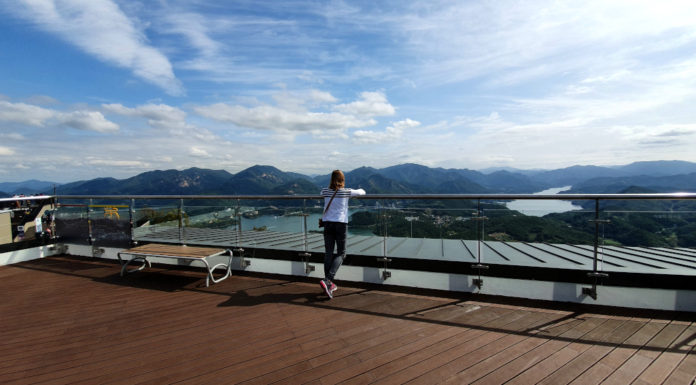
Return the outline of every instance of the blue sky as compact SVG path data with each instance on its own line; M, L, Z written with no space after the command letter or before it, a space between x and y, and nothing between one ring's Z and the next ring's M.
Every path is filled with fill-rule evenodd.
M645 160L676 159L696 162L696 12L691 1L426 1L233 1L0 0L0 181L35 179L65 182L102 176L125 178L148 170L197 167L223 169L234 173L255 164L271 164L285 171L325 174L336 168L381 167L410 162L436 167L482 169L490 167L557 168L579 164L616 165Z

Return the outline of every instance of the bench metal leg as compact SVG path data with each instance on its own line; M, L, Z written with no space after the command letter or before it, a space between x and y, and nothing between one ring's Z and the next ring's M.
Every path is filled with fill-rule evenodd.
M216 265L211 268L206 259L202 259L202 261L206 266L208 273L206 277L206 287L208 287L211 281L214 283L218 283L232 275L231 267L232 265L232 259L233 255L232 251L228 249L227 252L229 255L229 259L227 263L228 264L222 263ZM213 274L214 271L219 268L226 268L225 274L221 277L216 279Z
M135 272L143 270L146 266L151 268L151 264L149 260L148 261L146 257L136 257L134 258L129 260L123 264L122 265L120 274L122 277L126 274ZM129 264L134 261L138 261L138 260L142 262L142 265L136 268L129 270L127 270Z
M117 253L117 257L121 266L120 276L123 277L125 274L143 270L146 266L151 268L151 263L146 257L138 256L126 261L121 257L121 252ZM142 265L136 269L127 270L128 265L132 262L138 260L142 261Z

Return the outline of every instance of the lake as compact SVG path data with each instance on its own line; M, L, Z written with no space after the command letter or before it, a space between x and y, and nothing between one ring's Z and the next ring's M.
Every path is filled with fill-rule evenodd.
M264 228L270 231L295 233L299 233L303 231L303 217L292 215L281 216L265 215L261 215L253 218L242 217L242 229L246 231L255 228ZM559 213L582 209L582 207L574 205L570 201L552 200L516 200L506 203L506 208L518 211L526 215L540 217L552 213ZM228 217L233 213L230 211L217 211L219 212L197 215L191 219L197 222L201 221L204 222L214 217ZM307 215L307 226L309 231L315 231L320 230L318 226L318 220L321 216L320 212ZM369 228L361 228L349 226L348 231L350 235L373 235ZM537 195L554 195L571 188L571 186L553 188L535 193ZM236 228L231 225L230 229ZM356 211L351 210L351 213Z
M255 227L260 228L265 226L267 230L272 231L298 233L303 231L303 216L279 216L263 215L253 218L242 218L242 230L250 230ZM307 226L309 231L316 231L321 229L318 226L318 220L322 216L321 212L307 215ZM372 230L353 226L348 226L348 235L373 235Z
M299 233L303 232L303 227L304 217L299 215L287 215L283 216L265 215L260 215L253 217L241 217L242 228L244 231L263 228L269 231L292 233ZM196 215L191 217L191 221L197 223L205 223L210 220L216 218L228 218L232 215L234 215L233 211L227 210L221 210L215 212ZM320 213L307 214L307 225L308 231L317 231L321 229L318 226L318 221L322 214ZM360 228L353 226L349 226L348 231L349 235L373 235L371 230L367 228ZM227 228L230 229L236 229L235 225ZM356 211L350 210L351 214Z
M571 201L553 200L515 200L505 204L508 209L519 211L519 212L529 216L536 216L540 217L552 213L560 213L577 210L582 210L581 206L574 205ZM552 188L535 193L535 195L555 195L568 190L573 186L571 186Z

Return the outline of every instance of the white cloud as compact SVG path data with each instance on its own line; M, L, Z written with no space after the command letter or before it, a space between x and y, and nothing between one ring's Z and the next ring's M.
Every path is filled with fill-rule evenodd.
M164 26L161 31L172 34L179 34L185 37L191 46L198 50L201 56L207 58L211 58L217 55L222 47L222 44L214 40L210 35L211 31L211 27L215 28L215 23L211 23L211 19L199 14L191 12L168 12L163 18L163 22Z
M144 105L134 108L130 108L126 107L121 104L104 104L103 107L108 111L128 116L137 116L147 118L154 122L156 121L177 120L184 120L186 116L186 113L178 108L162 104L150 104Z
M125 116L146 118L150 126L155 128L181 132L193 129L193 126L186 123L186 112L178 108L162 104L149 104L140 106L133 108L126 107L120 104L105 104L101 106L108 112Z
M314 89L306 91L297 91L291 92L286 90L273 94L272 97L279 108L296 111L305 111L308 107L317 108L334 103L338 100L334 96L327 92Z
M334 96L327 92L322 91L314 89L309 92L309 97L308 99L312 102L323 104L335 103L338 100Z
M309 132L317 130L344 130L349 128L369 126L376 123L372 120L363 120L350 115L335 113L313 112L295 112L271 106L262 106L249 108L241 106L219 103L208 106L195 108L196 112L203 116L220 121L233 123L237 126L264 130L281 131L286 130L300 132Z
M385 95L381 92L361 92L361 99L347 104L336 105L334 108L337 111L360 117L368 118L380 116L390 116L395 114L395 109L388 101Z
M192 156L202 158L210 158L211 156L206 150L198 147L191 147L189 153Z
M621 138L625 141L642 144L650 144L671 143L676 144L680 142L687 143L696 139L696 124L664 124L652 126L641 125L623 126L614 126L609 129L611 132Z
M84 130L100 132L111 132L118 131L119 127L118 125L106 119L101 113L96 111L80 110L69 112L63 112L23 103L12 103L4 101L0 101L0 121L7 121L37 127L43 127L48 123L64 124L73 128Z
M418 127L421 123L410 119L406 119L395 123L391 126L387 127L385 131L381 132L361 130L354 132L353 136L353 140L358 143L388 143L400 139L404 134L407 129Z
M23 103L12 103L5 101L0 101L0 121L16 122L17 123L33 126L43 126L47 120L56 116L56 112L52 110L36 106Z
M165 90L168 94L177 95L184 94L180 81L175 77L171 64L166 56L149 44L144 32L136 28L136 23L125 15L116 3L110 0L57 0L35 1L26 0L12 8L14 12L35 23L37 28L53 33L91 55L107 63L131 70L134 75Z
M11 156L15 154L15 151L11 148L4 146L0 146L0 156Z
M160 163L170 163L173 161L173 157L164 155L154 156L154 160Z
M111 121L106 120L104 116L98 111L75 111L75 112L60 114L60 121L64 124L77 129L90 131L103 132L114 132L119 130L119 126Z
M85 163L94 166L105 166L110 167L129 168L133 168L144 169L150 166L148 163L139 161L131 160L118 160L102 159L98 159L90 158L92 159L87 159Z
M278 3L273 5L273 11L249 13L246 5L229 3L223 6L190 6L185 2L166 4L166 8L154 21L151 27L166 39L172 39L167 45L171 52L184 53L175 60L177 68L198 72L197 76L216 83L227 82L254 84L259 82L270 83L290 81L301 78L307 73L307 63L317 61L312 59L304 60L303 64L288 67L285 59L288 54L298 57L315 57L324 39L298 26L298 22L285 16L274 15L273 12L282 12L284 5Z
M340 135L348 129L365 127L374 125L378 122L373 117L394 114L395 109L387 100L385 94L378 92L365 92L361 94L361 99L352 103L328 106L333 112L322 110L314 111L307 109L308 105L313 107L315 102L329 103L337 101L330 93L313 90L308 93L292 94L284 92L273 95L278 105L263 105L251 107L221 103L194 108L196 112L205 117L219 121L232 123L241 127L278 132L311 133L316 136L321 137Z

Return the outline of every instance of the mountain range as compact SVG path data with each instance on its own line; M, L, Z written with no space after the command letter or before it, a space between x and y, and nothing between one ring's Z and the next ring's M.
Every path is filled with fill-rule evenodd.
M681 161L634 162L628 165L607 167L595 166L576 166L553 170L528 170L502 169L488 173L467 169L432 168L416 164L404 164L378 169L363 166L346 173L347 186L355 188L362 187L370 194L451 193L483 194L488 193L532 193L555 187L572 186L572 193L618 193L638 188L642 191L666 192L687 191L696 192L696 163ZM328 185L329 175L309 176L297 173L282 171L272 166L257 165L234 174L221 170L194 168L183 170L149 171L127 179L99 178L58 185L54 183L32 180L24 182L0 183L0 197L21 194L53 193L54 185L58 195L89 195L112 194L146 195L155 194L188 195L211 194L236 195L259 195L316 194L319 188Z

